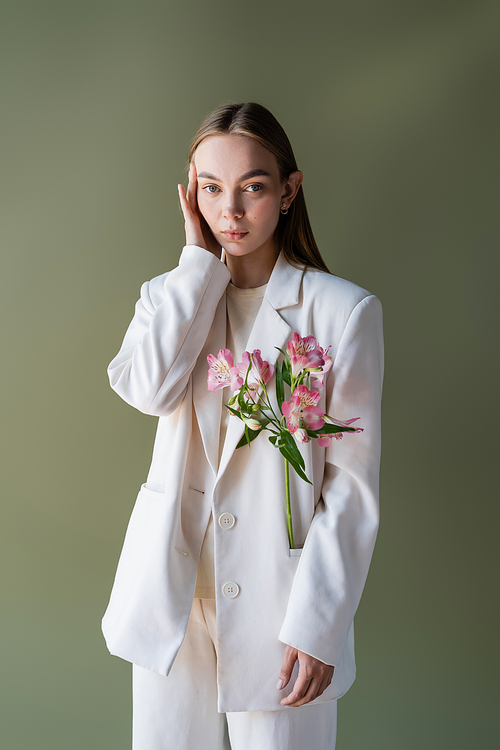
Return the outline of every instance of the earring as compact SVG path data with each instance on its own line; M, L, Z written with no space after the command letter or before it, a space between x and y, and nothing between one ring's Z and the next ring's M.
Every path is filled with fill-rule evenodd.
M281 210L281 214L286 215L288 213L288 209L286 207L286 203L283 203L280 212Z

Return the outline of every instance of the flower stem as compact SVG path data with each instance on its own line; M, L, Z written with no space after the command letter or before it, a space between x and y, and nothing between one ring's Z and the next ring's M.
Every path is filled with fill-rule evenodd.
M286 496L286 505L287 521L289 540L290 548L294 548L294 544L292 522L290 502L290 493L289 470L289 463L287 459L285 459L285 474Z
M277 415L276 415L272 406L264 383L262 383L262 390L265 397L266 398L262 399L266 406L272 413L277 422L278 420L279 422Z

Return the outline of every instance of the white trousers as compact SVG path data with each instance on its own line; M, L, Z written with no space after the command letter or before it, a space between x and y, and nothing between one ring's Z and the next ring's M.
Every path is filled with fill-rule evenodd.
M168 677L133 665L133 750L334 750L336 741L337 701L268 711L219 713L217 709L217 682L216 623L215 600L195 598L193 604L185 638Z

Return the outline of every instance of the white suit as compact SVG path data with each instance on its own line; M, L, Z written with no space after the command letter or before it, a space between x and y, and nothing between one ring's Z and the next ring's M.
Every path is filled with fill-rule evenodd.
M168 675L184 638L193 601L199 555L210 513L214 512L216 605L218 640L217 680L219 712L268 711L283 709L279 701L292 690L275 690L286 643L335 667L332 683L313 703L335 700L347 691L355 677L353 619L366 579L378 526L378 481L380 450L380 406L383 370L382 314L379 300L355 284L311 268L293 268L280 254L268 283L266 293L248 341L246 350L261 349L262 357L272 363L296 330L301 336L314 335L322 347L329 346L334 365L326 377L320 403L329 415L342 420L359 416L364 433L351 434L323 449L314 441L300 446L311 486L291 472L291 499L295 549L289 549L285 512L284 460L263 433L249 446L235 450L244 428L240 419L231 418L219 467L218 440L222 401L227 402L231 391L207 391L207 355L225 347L225 290L231 276L226 266L202 247L185 246L177 268L145 283L121 348L108 370L112 387L130 405L160 418L148 480L141 488L129 524L109 604L103 620L103 630L110 652L149 670ZM228 528L217 522L221 514L231 514L235 522ZM275 404L274 377L267 389Z

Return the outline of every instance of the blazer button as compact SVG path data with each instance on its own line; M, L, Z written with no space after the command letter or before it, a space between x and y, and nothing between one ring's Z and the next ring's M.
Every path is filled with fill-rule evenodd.
M235 523L235 517L230 513L226 512L219 515L218 522L221 528L228 529L232 528Z
M240 589L238 585L234 582L228 582L223 585L222 590L223 595L227 598L235 598L238 594Z

